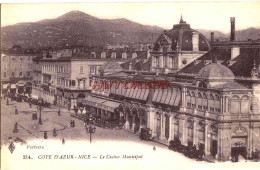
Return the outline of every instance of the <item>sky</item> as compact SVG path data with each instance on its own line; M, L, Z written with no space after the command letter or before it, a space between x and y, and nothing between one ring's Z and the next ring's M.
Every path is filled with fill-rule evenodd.
M260 28L260 17L259 13L260 9L260 2L254 2L249 2L152 2L134 3L136 2L128 3L55 3L21 4L2 4L1 15L1 26L11 25L22 22L34 22L45 19L50 19L58 17L72 10L78 10L99 18L106 19L126 18L132 21L147 25L155 25L167 29L171 29L173 25L178 23L181 15L183 15L183 19L195 29L201 29L219 31L226 33L230 31L230 17L236 17L236 30L245 29L251 27Z

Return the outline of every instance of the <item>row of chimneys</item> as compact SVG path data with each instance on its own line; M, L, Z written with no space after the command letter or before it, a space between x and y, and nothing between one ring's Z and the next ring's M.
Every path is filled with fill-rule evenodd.
M230 17L231 27L230 41L235 41L235 17ZM211 32L211 42L214 42L214 32Z

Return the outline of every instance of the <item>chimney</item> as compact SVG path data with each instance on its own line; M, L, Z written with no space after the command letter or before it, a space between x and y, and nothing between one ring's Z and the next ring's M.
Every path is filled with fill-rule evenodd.
M214 32L211 32L211 42L214 42Z
M231 30L230 41L235 41L235 17L231 17L230 19L231 25Z

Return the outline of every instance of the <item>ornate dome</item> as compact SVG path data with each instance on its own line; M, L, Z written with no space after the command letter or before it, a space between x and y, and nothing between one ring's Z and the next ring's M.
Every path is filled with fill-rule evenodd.
M190 28L190 25L183 21L182 16L179 23L179 24L174 25L173 28L173 29L166 31L160 35L156 42L154 46L154 51L159 51L160 45L170 45L172 51L180 50L181 51L193 51L193 45L192 38L194 34L198 35L198 51L209 51L210 49L210 45L206 37L202 34L197 31Z
M197 75L196 78L201 79L218 80L233 80L235 77L233 72L227 67L221 64L214 62L202 68Z

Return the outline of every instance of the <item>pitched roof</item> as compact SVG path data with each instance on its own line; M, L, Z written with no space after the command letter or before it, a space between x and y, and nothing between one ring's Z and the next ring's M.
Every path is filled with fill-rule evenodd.
M215 48L210 51L199 58L193 62L189 64L181 70L179 71L178 75L188 74L189 75L194 75L198 74L201 69L207 64L210 62L204 62L206 61L210 61L215 58L219 61L217 62L222 64L226 66L233 72L236 77L250 77L251 75L251 71L254 66L254 62L258 68L260 63L260 49L258 48L240 48L240 53L237 57L232 60L231 59L231 48L229 47L223 48L225 47L221 47L219 48ZM260 70L258 69L258 76L260 76Z

